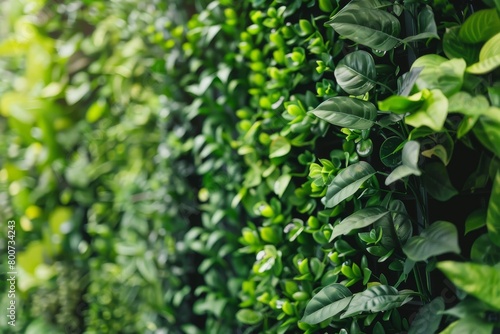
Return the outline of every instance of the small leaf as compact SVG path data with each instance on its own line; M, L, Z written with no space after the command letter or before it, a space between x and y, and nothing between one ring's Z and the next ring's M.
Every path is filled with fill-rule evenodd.
M489 202L487 213L487 219L486 223L488 230L488 234L493 242L498 246L500 246L500 171L497 171L494 182L490 197Z
M263 318L263 315L259 312L253 311L255 310L245 309L241 309L236 313L236 317L239 322L248 325L253 325L257 324L261 322Z
M445 166L440 162L432 162L425 165L424 170L423 181L426 189L432 197L440 201L446 201L459 193L452 184L449 178L448 173Z
M500 262L500 247L495 245L487 234L484 234L477 238L474 242L471 248L470 256L471 260L485 264L494 265Z
M458 288L481 300L496 310L500 310L500 269L495 267L482 264L470 263L462 263L451 261L445 261L437 263L437 268L441 270Z
M360 95L364 94L370 90L375 86L376 74L376 70L375 63L372 56L367 51L354 51L343 58L337 65L335 69L334 74L338 84L340 85L343 90L350 94L356 95Z
M492 152L498 157L500 157L500 145L497 144L500 142L500 128L499 123L489 118L485 117L480 117L474 127L473 132L477 138L478 138L482 145Z
M321 289L307 304L304 315L301 321L305 322L312 325L319 323L336 315L343 311L347 306L351 300L353 294L346 287L340 284L335 283Z
M382 101L378 102L379 109L382 111L390 111L397 114L404 114L414 112L421 108L425 101L422 97L422 93L420 92L408 97L404 96L394 95Z
M459 36L462 41L466 43L475 43L482 42L486 41L500 31L500 18L496 10L497 9L483 9L485 10L480 10L472 14L462 25L459 32Z
M403 42L406 43L419 40L433 38L439 38L433 12L431 7L427 6L421 10L418 15L418 29L419 33L417 35L406 37L408 38L403 39Z
M385 184L388 185L404 177L411 175L421 175L421 171L418 167L418 161L420 154L420 146L419 142L415 141L408 141L403 148L402 157L402 165L393 170L385 180Z
M360 293L354 295L345 313L340 318L346 318L365 312L381 312L396 308L410 301L411 299L407 293L400 294L394 287L386 285L375 285Z
M415 318L412 322L408 334L421 334L434 333L438 330L439 326L442 316L442 311L444 311L444 302L442 297L436 298L428 304L425 305L420 309Z
M290 152L291 148L291 146L289 142L286 138L279 136L271 142L270 147L270 153L269 157L271 158L275 158L284 156Z
M361 130L370 128L373 124L377 114L376 107L372 103L353 98L345 97L334 97L322 103L311 112L317 117L337 126Z
M456 253L460 253L460 249L458 245L458 233L456 227L451 223L443 221L437 221L431 225L420 234L409 239L403 248L403 252L413 261L424 261L433 256L434 256L450 252Z
M363 184L367 180L375 174L375 171L371 165L363 161L349 166L336 175L332 182L328 187L326 195L323 200L326 208L330 208L334 207L347 198L355 193Z
M390 213L384 207L369 207L357 211L343 220L338 224L334 226L329 242L331 242L336 238L341 235L345 235L349 233L354 230L363 228L368 226L376 222Z

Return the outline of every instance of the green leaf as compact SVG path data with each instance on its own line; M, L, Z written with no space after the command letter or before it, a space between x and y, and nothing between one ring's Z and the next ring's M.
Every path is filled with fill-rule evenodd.
M477 238L474 242L471 248L470 256L473 261L479 262L484 264L493 265L500 263L500 247L494 244L490 238L488 234L484 234Z
M476 230L486 225L486 216L487 218L486 211L483 209L478 209L469 214L465 222L465 235L472 231Z
M422 92L425 101L419 110L409 115L405 118L405 122L410 125L416 127L427 126L436 131L441 131L446 119L448 106L448 101L445 95L439 89L434 89L430 91L426 90Z
M345 10L341 11L337 14L328 22L339 35L352 40L358 43L380 51L388 51L394 48L401 41L397 38L400 33L400 24L397 18L385 11L377 9L365 8L350 8L346 7Z
M443 163L444 165L448 165L449 162L451 158L451 156L449 156L447 151L443 145L439 144L429 149L424 151L423 150L421 154L426 157L431 158L435 156L440 159Z
M475 135L484 146L498 157L500 157L500 145L497 144L500 142L500 124L492 119L485 117L480 117L473 129L473 132Z
M441 330L440 334L460 334L464 333L470 334L468 333L481 334L491 334L494 328L494 324L485 322L484 320L473 317L466 317L452 323L442 331Z
M343 220L338 224L334 226L329 242L331 242L336 238L341 235L345 235L349 233L354 230L363 228L368 226L376 222L390 213L384 207L368 207L355 212Z
M409 72L408 72L404 74L399 78L398 79L398 95L403 96L408 96L410 93L423 69L423 67L412 67Z
M388 167L395 167L401 163L402 156L400 147L403 141L400 137L394 136L388 138L381 144L379 156L383 164Z
M474 13L469 17L467 19L461 27L459 32L459 36L462 41L466 43L475 43L487 41L489 39L500 31L500 18L496 10L497 9L483 9L485 10L480 10Z
M420 309L415 318L412 322L408 334L420 334L435 333L439 327L440 322L442 317L442 311L444 311L445 306L442 298L438 297L433 300L429 303L425 305Z
M467 72L475 74L485 74L491 71L500 66L500 32L486 42L481 49L479 56L479 62L473 64L467 68Z
M458 243L458 233L456 227L451 223L443 221L437 221L423 231L422 231L420 235L410 238L403 248L403 252L407 255L410 260L415 261L424 261L433 256L434 256L450 252L460 254L460 249Z
M492 241L498 246L500 246L500 171L497 171L494 182L490 197L489 202L487 213L487 219L486 224L488 229L488 233Z
M367 51L355 51L350 53L339 62L336 67L334 73L337 82L343 90L350 94L356 95L360 95L364 94L370 90L375 86L376 74L376 70L375 63L372 56Z
M451 59L454 58L463 58L468 65L477 62L479 59L479 55L481 46L478 44L469 44L465 43L461 40L459 36L460 26L454 26L456 27L447 28L445 33L443 37L443 50L446 56Z
M416 82L417 87L419 90L428 89L440 89L446 96L450 96L460 90L462 86L466 65L465 59L455 59L447 60L447 59L437 55L432 54L420 57L413 63L412 68L424 67Z
M279 136L273 140L270 145L270 153L269 157L271 158L275 158L284 156L290 152L291 148L291 146L289 142L285 137Z
M419 142L415 141L408 141L403 148L402 157L402 165L393 170L385 180L385 184L388 185L407 176L412 175L421 175L421 171L418 167L418 162L420 154L420 146Z
M390 111L397 114L404 114L414 112L421 108L425 101L422 96L422 92L420 92L408 97L404 96L394 95L382 101L378 102L379 109L382 111Z
M324 102L311 112L317 117L337 126L361 130L370 128L373 124L377 114L376 107L372 103L353 98L345 97L334 97Z
M281 198L282 197L290 182L292 177L290 174L283 174L275 181L274 186L274 191L276 195Z
M470 263L463 263L451 261L445 261L437 263L437 268L441 270L458 288L481 300L496 310L500 310L500 269L495 267L482 264Z
M418 29L419 33L417 35L406 37L408 38L403 39L403 42L406 43L424 39L435 38L439 38L433 12L431 6L426 6L425 8L421 9L418 15Z
M459 193L452 184L449 178L448 173L445 166L440 162L432 162L423 166L424 172L423 179L424 185L429 194L434 198L440 201L446 201Z
M385 285L375 285L360 293L354 295L345 313L340 318L345 318L359 314L363 312L382 312L396 308L406 303L411 300L411 298L408 293L399 293L398 290L391 286Z
M326 195L323 199L326 208L330 208L334 207L347 198L355 193L363 184L367 180L375 174L375 171L371 165L363 161L349 166L336 175L332 182L328 187Z
M261 322L263 318L263 315L259 312L253 311L255 310L245 309L241 309L236 313L236 317L238 321L244 324L249 325L253 325L257 324Z
M304 315L301 321L313 325L335 316L344 310L352 299L352 293L345 286L335 283L321 289L307 304Z

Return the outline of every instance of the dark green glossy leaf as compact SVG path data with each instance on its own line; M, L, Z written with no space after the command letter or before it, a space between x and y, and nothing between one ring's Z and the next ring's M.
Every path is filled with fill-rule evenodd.
M479 60L479 54L481 47L479 44L469 44L465 43L461 40L459 36L460 26L454 26L456 27L447 28L445 33L443 37L443 50L446 56L451 59L454 58L463 58L468 65L475 63Z
M485 10L480 10L472 14L464 23L461 27L459 32L459 36L462 41L466 43L472 43L485 42L500 31L500 18L496 9L483 9Z
M387 138L382 144L381 143L379 156L383 164L388 167L395 167L401 163L402 156L401 151L399 148L402 143L402 138L395 136Z
M336 175L332 182L328 187L326 195L323 199L326 208L334 207L347 198L355 193L363 184L367 180L375 174L375 171L371 165L363 161L349 166Z
M420 10L418 17L418 30L420 32L416 35L408 37L402 40L405 43L426 39L433 38L439 38L436 25L434 18L434 14L431 7L427 6Z
M375 63L372 56L367 51L355 51L344 57L336 66L334 73L336 80L343 90L350 94L356 95L360 95L364 94L370 90L375 86L376 72Z
M480 117L473 129L473 132L475 135L484 146L498 157L500 157L500 145L497 144L500 143L500 124L492 119L485 117Z
M376 107L372 103L348 97L334 97L322 103L311 112L317 117L337 126L355 129L369 129L373 124L377 114Z
M465 235L472 231L476 230L486 225L486 212L484 209L480 209L470 213L465 222Z
M345 318L354 316L363 312L381 312L396 308L406 303L411 300L411 298L408 293L399 293L398 290L391 286L385 285L377 285L371 287L360 293L354 295L345 313L340 317Z
M392 15L382 10L366 8L347 8L333 17L329 23L336 32L342 36L358 43L380 51L388 51L392 49L400 43L398 37L400 33L400 24L398 19Z
M447 60L446 58L433 54L420 57L413 63L412 68L424 67L416 82L416 84L419 90L428 89L430 90L435 89L441 90L446 96L450 96L459 91L462 86L466 66L466 62L462 59L455 59Z
M488 234L483 234L473 243L470 254L471 260L485 264L491 265L495 265L500 263L500 247L494 244Z
M363 228L368 226L376 222L385 216L389 215L389 211L382 207L369 207L357 211L343 220L339 224L335 225L332 231L332 234L329 241L332 242L336 238L341 235L345 235L355 230Z
M408 141L403 148L402 157L402 165L393 170L385 180L385 184L388 185L407 176L412 175L421 175L421 171L418 167L418 162L420 154L420 144L416 141Z
M500 246L500 171L497 171L493 184L493 186L490 197L489 202L487 213L487 223L488 233L492 241L498 246Z
M472 263L462 263L451 261L446 261L437 263L437 268L441 270L456 286L471 295L481 300L490 306L497 310L500 310L500 269L488 265Z
M425 305L420 309L415 318L412 322L408 334L420 334L435 333L439 327L440 322L442 317L442 311L444 311L445 306L442 298L438 297L429 303Z
M458 245L458 233L456 227L451 223L443 221L436 221L423 231L422 231L420 235L410 238L403 248L403 252L413 261L424 261L433 256L434 256L450 252L460 254L460 249Z
M346 287L340 284L335 283L325 287L316 294L309 302L306 307L304 315L301 321L311 324L317 324L338 314L344 310L352 299L352 293Z
M378 102L379 109L382 111L390 111L397 114L404 114L414 112L420 109L425 102L422 96L421 92L408 97L404 96L394 95L382 101Z
M425 165L423 169L424 170L423 179L426 189L431 196L436 199L440 201L446 201L459 193L452 184L449 178L447 170L443 163L435 161Z

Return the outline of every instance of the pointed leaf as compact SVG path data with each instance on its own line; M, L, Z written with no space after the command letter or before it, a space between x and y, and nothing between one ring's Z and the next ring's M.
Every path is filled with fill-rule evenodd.
M360 210L349 216L343 220L338 224L334 226L329 242L331 242L336 238L341 235L345 235L349 233L354 230L363 228L368 226L376 222L390 213L384 207L369 207Z
M480 52L479 58L479 62L471 65L467 68L467 72L475 74L485 74L500 66L500 32L486 42L482 48Z
M410 125L416 127L426 126L436 131L441 131L446 119L448 106L448 101L445 95L438 89L434 89L430 91L425 90L422 92L424 97L425 101L419 110L409 115L405 118L405 122Z
M460 253L460 249L458 245L458 233L456 227L451 223L443 221L437 221L423 231L422 231L420 235L410 238L403 248L403 252L413 261L424 261L433 256L434 256L450 252L456 253Z
M485 10L480 10L474 13L469 17L467 19L461 27L459 32L459 36L462 41L466 43L475 43L482 42L486 41L500 31L500 18L496 10L497 9L483 9Z
M423 179L424 185L429 194L434 198L440 201L446 201L458 194L458 192L451 182L449 178L448 173L445 166L440 162L435 161L425 165Z
M407 293L399 293L398 290L391 286L385 285L375 285L360 293L354 295L345 313L340 318L345 318L359 314L363 312L381 312L396 308L406 303L412 299Z
M326 195L323 200L326 208L334 207L347 198L355 193L362 185L368 179L375 174L375 171L371 165L363 161L349 166L336 175L332 182L328 187Z
M439 327L440 322L442 317L442 311L444 311L444 302L442 298L438 297L429 303L425 305L420 309L415 318L412 322L408 334L420 334L435 333Z
M447 28L445 33L443 37L443 50L446 56L451 59L454 58L463 58L468 65L475 63L479 60L480 44L468 44L463 42L459 37L460 26L454 26L456 27Z
M451 261L446 261L437 263L437 268L441 270L457 287L471 295L481 300L497 310L500 310L500 270L499 268L482 264L470 263L462 263Z
M500 142L500 128L499 123L495 121L490 118L484 117L480 117L474 127L473 132L477 138L478 138L482 145L492 152L498 157L500 157L500 145L497 144Z
M291 146L288 140L284 137L279 136L271 142L270 147L270 153L269 157L271 158L275 158L284 156L290 152L291 148Z
M335 283L325 287L316 294L309 302L306 307L304 315L301 321L311 324L316 324L321 322L338 314L344 310L352 299L352 293L345 286Z
M389 13L379 9L361 8L346 8L346 10L341 11L333 17L329 23L338 34L353 41L377 50L384 51L388 51L392 49L400 43L398 37L400 33L400 24L398 19Z
M500 171L497 171L494 182L490 197L487 214L487 223L488 233L492 241L498 246L500 246Z
M386 179L385 184L388 185L395 181L407 176L412 175L421 175L421 172L418 167L418 161L420 154L420 146L419 142L415 141L408 141L403 148L402 157L402 165L393 170L390 175Z
M322 103L315 109L311 112L317 117L337 126L355 129L369 129L373 124L377 114L376 107L372 103L348 97L334 97Z
M372 56L367 51L355 51L350 53L339 62L336 67L334 73L337 83L341 86L343 90L350 94L356 95L360 95L364 94L370 90L375 86L376 72L375 63Z

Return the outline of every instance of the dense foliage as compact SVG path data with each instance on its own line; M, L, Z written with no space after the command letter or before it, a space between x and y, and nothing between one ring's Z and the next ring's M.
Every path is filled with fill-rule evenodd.
M293 0L137 1L9 0L3 6L0 86L0 197L2 222L15 219L18 275L17 326L12 328L2 316L0 326L3 332L36 333L434 333L491 333L500 321L500 1ZM6 309L8 295L2 292L0 307ZM7 249L7 238L1 238L0 248Z

